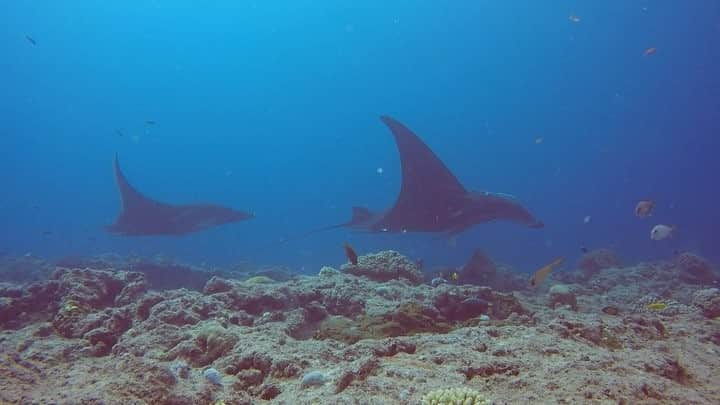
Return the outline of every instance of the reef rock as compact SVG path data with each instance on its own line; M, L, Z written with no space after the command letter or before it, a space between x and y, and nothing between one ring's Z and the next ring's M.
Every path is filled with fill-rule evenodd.
M554 308L559 305L562 306L566 305L572 309L572 310L577 311L577 300L575 295L572 291L567 285L563 284L554 284L550 289L548 294L549 300L548 304L550 308Z
M702 310L704 316L708 318L715 318L720 316L720 289L716 288L712 288L708 289L700 290L694 293L692 303L693 305Z
M577 264L577 267L583 271L585 278L589 278L604 269L621 267L621 261L613 250L604 248L596 249L582 255Z
M688 283L697 284L703 284L710 285L717 281L720 277L714 271L711 264L705 259L695 254L687 252L683 252L675 257L674 263L679 273L680 279Z
M423 275L421 270L418 266L396 251L389 250L358 257L358 265L348 264L344 264L341 268L342 271L357 276L364 276L371 280L376 281L383 282L395 279L404 279L413 284L419 284L423 282Z
M490 286L494 283L497 271L495 264L492 260L479 249L476 249L470 259L462 268L459 273L459 282L462 284L469 284Z

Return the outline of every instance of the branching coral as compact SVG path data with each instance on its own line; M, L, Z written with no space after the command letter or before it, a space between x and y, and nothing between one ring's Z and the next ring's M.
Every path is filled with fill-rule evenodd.
M421 403L424 405L473 405L488 404L489 402L482 397L480 393L472 389L463 387L456 387L458 388L440 389L434 390L423 396Z

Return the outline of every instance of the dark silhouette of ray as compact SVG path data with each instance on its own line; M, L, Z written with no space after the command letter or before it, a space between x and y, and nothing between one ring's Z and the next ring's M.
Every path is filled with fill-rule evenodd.
M219 225L246 220L253 218L253 214L213 204L200 204L172 205L156 201L146 197L130 185L120 168L118 158L116 154L114 164L115 176L120 193L122 205L120 213L114 224L107 226L106 230L113 233L131 236L156 235L182 235L201 231Z
M497 220L505 220L515 222L533 228L543 228L543 223L539 221L515 199L506 195L487 192L468 192L439 158L409 129L401 123L388 116L382 116L381 121L387 125L395 139L400 154L402 178L400 193L394 205L386 211L376 213L362 207L353 207L353 214L350 221L315 229L280 241L263 249L283 243L300 239L319 232L343 227L370 232L426 232L452 234L460 233L477 224Z
M388 116L384 116L380 119L387 125L394 137L400 154L402 170L402 183L399 196L392 208L374 221L369 221L366 226L370 231L399 232L447 232L453 234L462 232L477 224L497 220L505 220L515 222L533 228L540 228L544 225L516 200L508 196L486 192L468 192L437 156L409 129L401 123Z

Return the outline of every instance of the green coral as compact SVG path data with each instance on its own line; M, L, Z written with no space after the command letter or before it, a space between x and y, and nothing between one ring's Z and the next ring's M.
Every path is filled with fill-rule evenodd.
M254 276L244 280L245 283L250 284L268 284L273 283L276 281L266 276L260 276Z
M489 404L489 402L483 398L478 391L464 387L458 387L454 388L438 389L430 392L423 396L421 403L424 405L474 405Z

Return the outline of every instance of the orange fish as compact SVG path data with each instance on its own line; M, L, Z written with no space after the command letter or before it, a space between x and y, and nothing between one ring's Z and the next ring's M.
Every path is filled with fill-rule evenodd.
M643 53L643 56L649 56L655 54L657 51L658 50L654 47L649 47L651 48L647 48Z
M536 271L529 281L529 285L534 288L539 286L542 282L549 274L552 271L563 263L564 258L560 257L551 263L543 267Z
M352 247L347 243L344 243L344 247L346 256L351 264L356 265L358 264L358 257L356 253Z
M635 215L641 218L647 217L651 215L655 205L654 201L650 200L641 200L636 204L635 211Z

